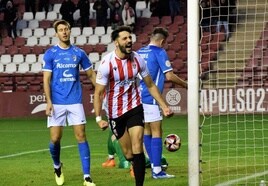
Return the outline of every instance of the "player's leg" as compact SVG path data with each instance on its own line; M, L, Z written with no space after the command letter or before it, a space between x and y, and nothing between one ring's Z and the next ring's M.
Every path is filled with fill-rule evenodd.
M132 145L133 155L133 166L136 183L136 186L140 186L143 185L145 173L145 157L143 151L143 139L142 141L143 135L143 130L144 130L142 126L136 126L128 129L129 131L130 136Z
M50 142L49 147L51 155L54 165L55 166L59 168L61 163L60 160L60 152L61 148L60 144L61 136L62 138L63 127L59 126L52 126L54 127L50 127Z
M72 105L68 105L68 114L67 118L69 125L72 125L74 130L74 134L76 139L78 143L78 148L80 156L80 158L82 166L84 181L84 185L87 186L95 186L90 176L90 150L88 142L86 137L85 128L86 119L85 116L83 106L82 104L76 104Z
M108 159L104 162L102 164L103 167L113 167L115 166L115 162L114 158L115 150L112 140L112 135L113 135L111 130L109 130L109 132L107 142L107 143Z
M144 142L144 146L148 156L151 163L151 167L153 167L152 160L151 162L152 158L152 153L151 146L152 136L151 132L150 123L145 123L144 128L144 136L143 138ZM146 114L146 111L145 112Z
M122 168L130 168L130 162L126 160L126 159L123 152L122 153L121 144L120 146L119 142L113 134L111 137L112 144L116 154L117 154L119 161L119 166L117 167Z
M158 173L161 172L161 166L162 148L162 132L161 121L150 122L152 133L151 147L152 151L152 157L151 161L153 165L153 171L154 173Z
M59 105L53 105L54 109L54 111L51 117L48 117L47 124L48 127L50 131L50 139L49 148L50 152L53 162L55 177L55 178L57 185L63 185L64 183L64 176L62 172L62 164L60 160L61 144L61 140L63 132L63 127L66 126L66 118L64 113L66 112L65 108L63 106Z
M86 138L85 131L85 125L83 124L79 124L81 125L75 125L73 126L76 139L78 143L78 148L80 156L80 158L82 166L84 180L84 185L87 186L95 185L92 180L90 174L90 154L90 150L88 142Z
M55 178L57 185L63 185L64 183L64 176L62 170L62 164L60 160L60 154L61 148L60 141L62 136L63 128L64 127L56 126L52 126L54 127L50 127L50 142L49 146L50 152L53 162Z
M144 110L144 119L146 123L146 125L144 126L150 125L151 139L151 144L145 141L149 139L146 139L145 137L144 141L147 152L149 155L152 167L152 177L156 179L161 178L169 178L174 177L173 175L169 175L165 173L162 169L162 161L161 163L162 155L162 143L163 145L162 138L162 120L163 118L161 114L160 109L158 105L143 104Z
M158 179L171 178L175 177L174 175L170 175L163 171L162 166L162 144L163 144L162 139L162 122L161 120L159 121L151 122L152 136L152 152L153 158L152 156L153 165L153 169L152 176L154 179Z
M145 160L145 164L146 168L150 168L153 169L153 166L151 166L151 163L147 152L145 146L144 147ZM162 153L161 162L161 166L163 171L167 170L168 166L168 163L164 155Z
M136 184L136 186L142 186L144 182L145 172L145 156L143 150L143 145L144 125L144 118L143 109L142 104L131 111L127 113L127 125L128 131L131 141L133 156L133 166Z
M125 129L123 135L121 136L117 136L118 140L118 142L119 142L123 153L127 161L129 161L132 165L133 163L133 157L131 141L129 134L127 130L128 129ZM131 165L130 174L133 178L134 177L134 173Z
M162 135L161 124L162 116L159 109L159 106L155 105L147 104L143 104L144 112L145 127L144 130L144 145L150 160L152 169L155 169L156 173L161 171L161 165L162 145Z

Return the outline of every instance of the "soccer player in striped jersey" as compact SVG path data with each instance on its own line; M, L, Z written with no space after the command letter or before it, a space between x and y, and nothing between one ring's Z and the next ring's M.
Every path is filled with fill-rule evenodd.
M144 116L142 104L140 96L140 91L138 83L138 74L140 74L147 86L149 91L158 102L165 116L171 116L173 113L167 105L161 95L157 87L152 80L147 69L145 62L137 53L132 51L132 39L130 27L122 26L114 30L111 34L112 39L115 45L116 49L105 56L102 60L97 72L94 96L94 108L96 117L96 121L101 129L106 129L109 125L113 133L119 141L126 159L133 163L133 167L136 186L143 186L145 173L145 158L143 148ZM108 122L102 119L101 115L102 101L102 96L105 91L107 98Z
M157 102L151 95L146 85L147 83L141 79L140 86L141 84L141 94L144 111L145 128L144 131L144 144L150 160L152 169L152 176L154 179L169 178L173 178L175 175L170 175L163 171L161 167L162 147L162 116L161 111ZM162 94L164 87L165 79L179 85L183 87L187 87L187 83L180 78L175 74L173 72L168 56L166 52L163 48L165 41L168 36L168 32L165 28L159 27L155 28L151 36L149 45L140 49L138 52L145 60L151 76L156 85L159 89Z
M49 148L54 165L55 177L57 185L64 185L64 177L62 171L62 164L60 160L60 152L61 148L60 144L63 133L63 129L67 124L73 127L74 132L78 145L84 176L84 186L95 186L90 176L90 151L86 136L85 129L86 119L82 102L82 90L79 75L81 65L88 77L95 86L96 75L92 68L92 64L84 51L70 43L70 25L67 21L59 20L54 23L54 28L59 41L57 45L51 47L45 52L43 60L43 85L47 103L46 114L48 117L47 124L50 131L50 141Z

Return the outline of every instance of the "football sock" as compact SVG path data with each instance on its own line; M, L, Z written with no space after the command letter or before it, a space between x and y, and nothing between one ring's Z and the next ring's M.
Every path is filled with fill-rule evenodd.
M152 153L152 160L153 166L154 164L153 170L155 173L159 173L161 170L161 165L162 149L162 138L158 138L160 137L156 138L152 138L152 147L151 145Z
M84 175L90 175L90 151L89 146L87 141L80 143L78 143L79 152L80 156L80 158L82 165Z
M152 152L151 148L152 144L152 135L144 135L144 143L146 151L149 157L150 162L153 163L152 160Z
M119 159L119 162L123 162L126 161L125 157L123 153L120 145L117 139L116 139L112 142L113 144L113 146L117 155Z
M50 141L49 147L51 156L54 164L54 168L59 168L60 166L60 150L61 148L60 143L56 143L54 144L51 142Z
M133 167L135 178L136 186L143 186L145 175L145 157L144 153L139 153L141 154L133 154Z
M107 141L107 145L108 155L114 155L115 153L115 151L112 140L112 136L113 134L111 130L109 130L108 140Z

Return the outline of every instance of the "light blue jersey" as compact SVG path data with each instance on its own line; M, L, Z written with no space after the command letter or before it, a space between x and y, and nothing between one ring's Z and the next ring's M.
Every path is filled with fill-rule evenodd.
M43 60L43 71L47 71L52 72L50 87L51 87L51 99L53 104L59 104L63 105L72 104L82 103L82 90L81 86L79 73L80 65L85 71L92 68L92 64L84 51L77 47L72 45L69 48L65 49L57 45L50 47L45 53Z
M137 51L140 56L144 58L147 64L147 67L154 82L159 89L162 94L164 86L165 78L165 73L172 70L172 69L168 56L166 52L163 48L152 45L148 45L148 46L142 48L138 51ZM142 103L149 104L157 104L156 100L152 97L148 90L146 85L145 85L144 81L141 81L141 91Z

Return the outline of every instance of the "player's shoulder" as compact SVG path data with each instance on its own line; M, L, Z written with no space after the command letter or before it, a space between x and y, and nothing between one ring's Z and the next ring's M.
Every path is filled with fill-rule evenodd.
M108 63L115 59L116 56L114 51L112 51L108 53L102 57L101 62L102 63Z
M137 59L139 62L143 60L143 59L138 52L134 51L133 50L132 54L131 54L133 59Z
M156 53L161 52L165 51L165 49L161 47L153 45L151 45L150 48L153 52L158 52Z
M139 55L138 51L132 51L132 55L131 53L132 57L136 57L140 58L140 53Z
M72 47L70 48L76 52L81 53L85 53L85 51L79 47L75 45L71 45L70 47Z
M46 51L46 53L55 53L59 51L59 49L58 45L52 45L54 46L50 46Z
M139 53L146 51L150 49L150 45L146 45L148 46L144 46L137 50L136 52Z

